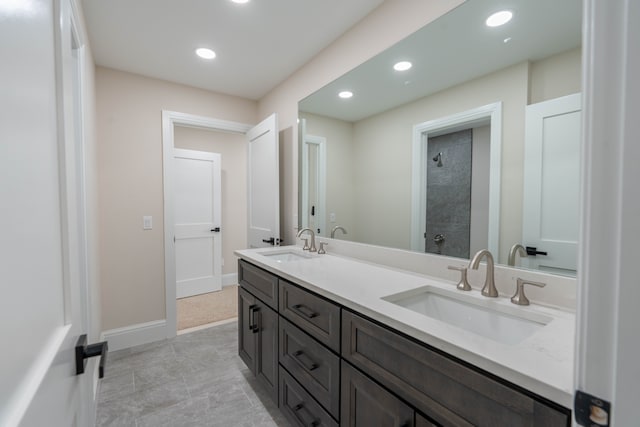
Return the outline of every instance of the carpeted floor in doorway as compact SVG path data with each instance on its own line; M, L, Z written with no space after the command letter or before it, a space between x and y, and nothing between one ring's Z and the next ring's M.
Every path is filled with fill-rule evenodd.
M237 294L237 285L223 287L221 291L204 294L185 298L177 299L177 329L181 330L232 318L237 316L238 303Z

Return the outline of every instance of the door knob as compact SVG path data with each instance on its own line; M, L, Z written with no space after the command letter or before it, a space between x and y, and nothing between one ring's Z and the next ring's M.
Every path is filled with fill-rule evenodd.
M216 227L210 230L212 232L219 232L221 231L220 227Z
M86 359L91 357L100 356L99 365L99 378L104 378L104 367L106 363L106 359L108 350L108 343L105 341L90 345L87 345L87 335L84 334L79 337L75 347L76 361L76 375L83 374L86 366Z

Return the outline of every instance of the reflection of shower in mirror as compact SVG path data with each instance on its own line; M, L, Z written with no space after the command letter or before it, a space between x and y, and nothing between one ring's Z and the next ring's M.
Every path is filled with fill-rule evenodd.
M443 166L442 159L442 152L439 152L434 158L433 156L433 161L436 162L437 162L437 167L441 167Z

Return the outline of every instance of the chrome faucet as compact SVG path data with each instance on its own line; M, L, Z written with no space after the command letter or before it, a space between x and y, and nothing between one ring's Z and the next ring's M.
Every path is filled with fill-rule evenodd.
M335 232L339 230L343 232L344 234L348 234L344 227L340 226L336 226L331 230L330 237L333 238L334 238L335 234Z
M303 232L308 231L310 234L310 247L307 249L311 252L316 252L317 250L315 244L315 234L313 230L309 228L303 228L298 232L296 237L300 237L303 233Z
M487 260L486 271L486 276L485 283L481 291L481 294L488 297L498 297L498 292L495 286L494 273L494 259L491 253L488 249L479 250L470 261L469 268L477 270L481 259L485 256Z
M528 256L526 251L524 247L520 244L516 243L511 247L508 258L508 265L511 266L515 266L516 254L519 254L521 258L522 257L526 257Z

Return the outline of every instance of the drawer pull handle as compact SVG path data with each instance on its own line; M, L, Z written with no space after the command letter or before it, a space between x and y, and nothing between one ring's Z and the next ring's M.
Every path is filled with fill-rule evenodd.
M309 308L304 305L300 304L292 305L292 309L297 312L310 319L318 316L318 313L315 312Z
M259 309L255 304L249 307L249 330L255 333L259 332L259 329L257 323L256 325L255 316L255 312L260 310Z
M319 366L317 363L313 362L313 360L301 350L297 350L299 351L296 351L292 354L294 359L301 365L306 369L309 371L312 371L318 368ZM302 359L303 355L311 363L305 363Z
M302 402L298 404L292 409L294 410L294 414L298 420L302 425L312 427L316 427L320 425L320 421L317 419L315 419L308 424L304 421L302 417L299 413L302 409L306 409L303 402Z

